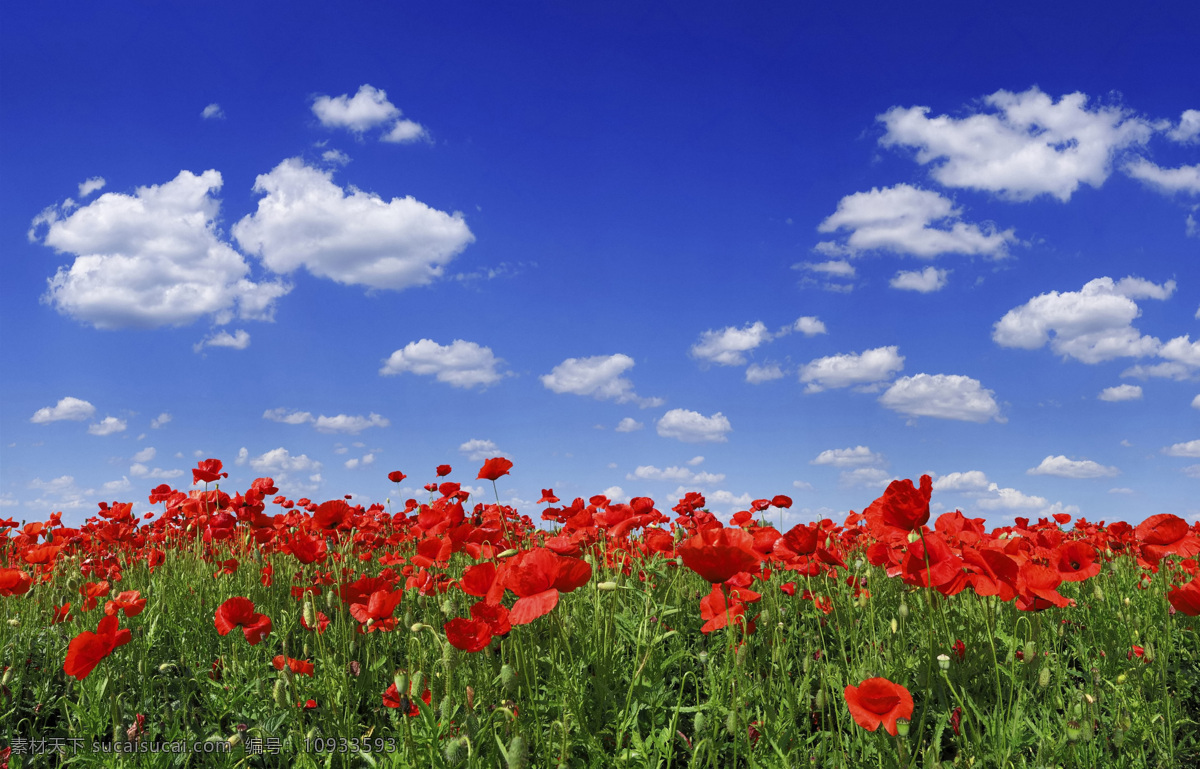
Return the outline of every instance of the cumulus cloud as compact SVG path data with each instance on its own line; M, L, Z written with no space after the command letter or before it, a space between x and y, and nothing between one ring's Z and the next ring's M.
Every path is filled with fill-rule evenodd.
M38 409L30 420L34 424L42 424L60 420L82 421L89 419L95 412L95 407L87 401L68 396L59 400L55 406Z
M1192 408L1200 410L1200 393L1191 401L1191 406Z
M659 398L641 398L634 392L632 382L620 375L635 365L633 358L623 354L615 354L610 356L594 356L586 358L569 358L552 369L551 373L540 377L544 386L554 392L590 396L600 400L612 399L619 403L634 402L643 408L661 405L663 401Z
M256 179L254 191L263 195L256 212L243 218L231 230L242 249L260 256L267 267L282 275L303 267L314 275L348 285L360 285L376 289L401 290L430 283L443 275L444 266L475 239L459 213L446 214L410 197L385 199L355 188L344 189L332 182L332 172L307 166L298 158L290 158Z
M646 466L638 466L635 471L626 475L627 480L654 480L689 483L693 485L714 485L722 482L727 478L724 474L704 472L695 473L683 467L673 466L661 469L651 465Z
M705 461L705 457L701 455L698 455L687 461L686 464L690 466L697 466Z
M153 419L150 425L152 429L159 429L171 421L172 421L172 417L168 412L163 412Z
M1200 194L1200 164L1175 168L1164 168L1143 158L1139 158L1127 164L1124 168L1125 173L1164 194L1168 195L1180 192L1190 194Z
M238 329L232 334L226 331L215 332L193 346L193 351L199 353L204 347L223 347L238 350L246 349L250 343L250 334L244 330Z
M1000 232L961 221L961 210L954 207L952 201L936 192L901 184L892 187L856 193L842 198L835 212L818 226L818 232L831 233L846 229L850 233L844 245L850 254L879 250L930 258L946 253L1004 257L1008 244L1016 240L1011 229Z
M333 148L322 153L322 160L327 163L332 165L343 166L348 164L351 160L350 156L339 150Z
M252 469L267 476L282 475L288 473L318 472L322 466L320 462L310 459L304 453L293 457L286 448L280 447L248 460Z
M206 120L217 119L225 119L225 114L219 103L210 103L202 110L201 117Z
M794 264L793 269L815 272L827 277L849 279L856 277L856 270L849 262L842 259L836 259L817 263L805 262ZM817 251L826 252L830 249L823 244L818 244Z
M1115 283L1109 276L1091 280L1078 292L1050 292L1042 294L1007 312L994 326L992 338L1000 346L1037 350L1048 342L1054 353L1088 363L1096 363L1120 357L1141 357L1155 354L1161 346L1158 339L1140 334L1130 323L1141 314L1134 298L1166 299L1173 293L1176 284L1172 279L1161 285L1130 276Z
M298 410L289 410L282 407L266 410L262 418L281 423L295 425L308 423L313 421L313 415L309 412L302 412Z
M167 480L179 477L183 475L184 471L179 469L167 470L160 468L151 468L141 462L135 461L131 466L129 471L130 475L136 478L150 480Z
M986 495L977 499L976 504L981 508L987 510L1025 510L1045 508L1049 503L1043 496L1027 495L1014 488L1001 488L995 483L990 483L985 491Z
M1119 468L1104 466L1090 460L1071 460L1064 456L1046 456L1039 465L1026 471L1029 475L1046 475L1066 478L1083 479L1114 476L1120 473Z
M922 293L928 293L938 291L947 285L948 270L935 268L931 266L919 271L899 271L890 281L890 286L897 289L915 291Z
M94 511L96 507L95 503L91 498L94 493L94 489L80 489L76 484L73 476L65 475L46 481L36 478L29 483L29 488L41 493L39 498L26 503L27 507L38 509L52 508L62 510L87 508Z
M1140 400L1143 396L1142 388L1138 386L1125 384L1117 386L1106 388L1099 394L1098 399L1109 402L1117 402L1133 400Z
M778 379L784 377L784 373L779 363L769 362L762 364L755 363L748 366L745 373L745 378L748 383L755 384Z
M493 441L480 439L472 439L461 444L458 448L459 451L467 456L471 461L483 461L495 457L510 457L511 455L499 449Z
M156 449L153 447L146 447L132 456L132 461L136 463L141 463L148 462L154 459L156 455Z
M831 449L823 451L814 459L809 462L814 465L826 465L836 467L851 467L880 465L884 463L883 455L872 451L866 446L860 445L852 448L838 449Z
M867 350L859 354L842 354L816 359L801 367L798 380L807 384L805 392L814 393L827 389L879 383L887 380L903 368L904 357L899 355L897 345Z
M1189 109L1182 113L1179 123L1166 133L1167 137L1176 142L1183 143L1194 143L1200 141L1200 110Z
M126 421L110 416L105 418L98 423L90 424L88 430L89 434L100 436L105 436L126 430L127 426Z
M1172 446L1163 448L1161 451L1168 456L1177 457L1200 457L1200 439L1187 442L1173 444Z
M1200 338L1195 342L1190 342L1190 334L1170 340L1162 346L1158 352L1158 356L1194 369L1200 366Z
M80 198L85 198L106 186L106 180L102 177L97 176L88 179L78 185L79 194Z
M496 370L504 361L496 357L490 348L459 339L446 346L440 345L429 339L421 339L393 352L379 371L380 375L389 376L408 372L425 376L434 376L437 380L455 387L468 388L479 385L485 387L500 381L505 375Z
M425 129L413 121L401 118L402 112L389 101L384 90L375 88L368 84L363 84L352 98L347 94L335 97L324 95L316 96L311 109L324 127L336 129L346 129L357 135L376 127L387 126L381 140L391 142L415 141L425 135Z
M643 429L644 427L644 423L639 422L630 417L625 417L620 421L615 429L618 432L631 432Z
M330 417L322 415L317 418L314 423L315 429L320 432L329 433L357 434L369 428L376 427L386 427L390 424L389 420L376 413L371 413L366 417L359 415L352 415L341 414Z
M743 353L754 349L772 338L764 323L758 321L740 328L729 327L719 330L709 330L704 332L697 343L690 348L690 355L700 360L726 366L746 364L746 359Z
M281 282L253 282L248 279L249 266L241 255L218 237L216 220L220 203L211 195L223 185L220 173L211 169L198 176L185 170L169 183L138 188L132 195L110 192L67 214L63 207L47 209L34 220L29 239L76 257L71 267L59 267L41 300L61 313L101 329L146 328L186 325L209 315L220 325L237 315L244 319L271 320L275 301L291 289Z
M348 469L355 469L361 467L371 466L375 461L375 457L373 453L368 453L360 458L352 458L346 461L342 464Z
M879 402L888 408L913 417L921 416L983 423L993 419L999 422L1006 421L999 415L999 407L994 399L994 391L983 388L979 381L963 375L931 375L922 373L914 376L900 378L879 398Z
M663 437L674 438L687 443L702 442L727 442L726 434L732 431L729 419L719 412L708 417L694 411L679 408L668 411L657 423L657 434Z
M862 467L852 470L847 470L840 473L839 478L839 484L843 487L849 488L858 487L886 487L895 477L886 470L880 468Z
M826 325L815 316L802 316L794 322L792 329L809 337L821 334L827 334Z
M878 117L887 129L880 141L882 145L914 147L917 163L932 164L931 176L942 185L990 191L1012 200L1025 201L1046 193L1066 202L1082 183L1099 188L1110 174L1115 153L1132 145L1145 143L1154 131L1150 123L1117 106L1088 108L1088 96L1078 92L1062 96L1057 102L1035 87L1019 94L1001 90L983 99L984 109L962 118L928 117L929 106L895 107Z
M933 490L940 492L951 492L984 491L990 486L986 474L981 471L956 472L938 476L933 479Z

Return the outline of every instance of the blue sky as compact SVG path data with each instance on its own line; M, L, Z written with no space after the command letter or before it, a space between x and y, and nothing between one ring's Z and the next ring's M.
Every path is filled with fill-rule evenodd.
M84 520L100 501L145 501L159 482L186 489L197 459L222 458L233 490L269 474L288 495L403 504L445 462L486 501L493 493L472 479L485 458L502 454L516 463L499 496L536 517L543 487L564 498L652 496L663 510L692 489L723 515L781 493L796 500L785 525L863 509L894 478L935 477L934 513L957 508L997 525L1055 512L1134 522L1161 511L1200 517L1200 52L1188 36L1200 19L1192 3L1129 14L1119 6L1014 4L965 11L961 3L748 9L705 3L507 4L437 3L263 6L123 3L12 7L0 32L0 125L3 372L0 376L0 518ZM398 490L384 476L397 468L411 476Z

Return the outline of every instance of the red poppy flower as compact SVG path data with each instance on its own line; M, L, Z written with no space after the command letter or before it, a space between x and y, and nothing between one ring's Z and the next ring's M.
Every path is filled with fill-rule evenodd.
M1167 597L1171 605L1178 611L1189 616L1200 616L1200 577L1196 577L1182 587L1172 588L1169 592Z
M1069 599L1058 593L1057 588L1063 581L1056 569L1026 561L1020 568L1018 573L1017 588L1018 593L1016 607L1022 611L1040 611L1050 606L1065 607L1070 603Z
M844 696L851 714L857 724L870 731L874 731L882 724L890 735L897 736L896 721L901 718L910 719L914 705L911 695L907 689L885 678L877 677L862 682L858 687L848 685L844 691Z
M63 606L54 608L51 624L58 624L67 621L71 619L70 611L71 603L67 602Z
M310 661L295 659L282 655L278 655L273 658L273 665L276 670L282 670L285 665L294 673L298 675L306 675L312 677L314 674L314 664Z
M322 612L316 612L316 628L309 625L302 615L300 620L303 627L306 629L311 631L315 629L318 634L319 635L325 632L330 622L329 618Z
M215 612L215 625L218 632L221 636L225 636L236 627L241 627L247 641L252 645L257 645L263 638L271 632L272 623L269 617L254 611L254 605L249 599L242 597L233 597L224 602Z
M21 595L27 592L31 586L32 582L31 576L25 572L15 568L0 568L0 596L6 596Z
M471 607L472 618L485 622L489 625L493 634L503 636L510 632L512 628L510 621L508 608L500 604L490 604L482 600Z
M543 489L541 497L536 504L555 504L559 502L559 498L554 495L553 489Z
M107 601L104 608L105 615L114 615L119 611L123 611L127 617L134 617L142 612L147 600L140 597L140 591L126 591L121 593L113 600Z
M455 618L444 624L444 630L448 641L456 648L472 653L478 652L485 648L491 640L493 635L490 627L487 622L475 619Z
M318 708L318 704L315 699L309 699L302 702L297 702L297 707L302 709L311 710Z
M1086 580L1099 574L1101 567L1096 561L1096 552L1094 547L1085 542L1076 540L1060 545L1054 553L1051 560L1052 565L1056 568L1064 582L1077 582Z
M794 501L789 497L785 495L778 495L771 499L771 506L778 508L790 508Z
M438 477L443 477L449 475L451 471L451 465L439 465L436 469L436 473Z
M893 481L887 488L881 500L882 506L881 514L883 523L907 531L917 530L928 521L930 514L929 506L932 490L932 481L930 476L924 474L920 479L920 489L915 488L909 479Z
M202 482L208 483L217 481L228 476L227 472L221 472L223 464L219 459L208 459L199 462L197 468L192 470L193 476L193 485Z
M352 603L349 608L350 614L363 625L371 624L366 628L366 632L371 632L375 630L389 631L395 628L396 620L392 615L404 596L403 590L391 590L382 589L373 591L365 603Z
M495 565L490 562L485 562L466 567L460 580L460 586L465 594L477 597L484 597L493 584L497 571Z
M476 479L484 479L494 481L504 475L508 474L513 465L511 461L503 457L497 457L486 460Z
M391 708L407 708L406 713L407 717L414 717L418 716L420 711L414 701L407 696L401 697L394 682L389 686L382 696L384 706ZM431 705L431 692L427 687L421 696L421 700L427 705ZM411 681L409 685L411 695Z
M64 664L64 672L81 680L85 679L94 668L116 648L129 642L132 636L131 629L118 629L118 618L110 615L101 619L96 632L83 631L70 642Z
M1170 514L1159 514L1150 517L1136 527L1135 536L1141 541L1141 551L1144 557L1152 563L1156 563L1168 554L1175 554L1185 557L1200 554L1200 540L1193 534L1185 521L1177 516Z
M392 471L387 476L390 481L398 483L405 479L407 476L403 473L399 471Z
M710 583L716 584L724 582L739 572L751 572L757 570L762 557L753 549L754 537L748 533L739 529L716 528L704 530L692 537L677 550L686 565Z
M510 563L506 568L505 586L520 597L511 609L509 620L514 625L527 624L553 610L557 605L560 592L570 592L587 583L592 574L592 567L586 562L577 558L561 556L546 548L538 547L524 553L518 563Z
M107 581L85 583L80 589L80 593L84 596L84 600L82 604L82 611L88 611L94 609L98 602L99 598L108 596L110 591L110 583Z

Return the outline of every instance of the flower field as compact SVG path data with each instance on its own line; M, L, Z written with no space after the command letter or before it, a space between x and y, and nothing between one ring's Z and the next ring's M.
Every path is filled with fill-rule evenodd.
M477 767L1200 767L1199 528L1167 513L1134 525L1057 517L992 529L958 511L930 516L931 480L895 481L859 514L784 528L787 496L758 500L723 525L695 492L663 511L650 498L560 500L547 488L534 515L468 497L445 464L429 475L426 501L369 506L284 498L268 477L230 495L219 460L205 460L192 473L202 492L159 486L148 497L156 511L135 516L131 503L105 503L83 526L0 520L0 667L0 766ZM472 477L494 482L513 467L496 457Z

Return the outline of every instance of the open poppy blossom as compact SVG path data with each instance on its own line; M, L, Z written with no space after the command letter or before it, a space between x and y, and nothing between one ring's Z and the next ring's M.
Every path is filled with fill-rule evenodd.
M109 615L114 615L119 611L123 611L127 617L134 617L141 613L145 607L147 600L140 597L140 591L126 591L119 594L115 599L107 601L104 607L104 614Z
M84 631L74 638L69 645L63 668L66 674L82 680L88 676L96 666L116 648L129 642L132 637L131 629L118 629L118 617L109 615L101 619L96 632Z
M206 483L217 481L228 476L228 472L222 472L223 463L218 459L210 459L199 462L197 468L192 470L194 484L202 482Z
M395 590L382 589L372 592L365 602L350 603L349 612L360 623L360 631L365 632L381 631L386 632L395 629L396 620L393 615L396 608L402 600L404 594L403 590Z
M591 565L579 558L560 556L546 548L538 547L523 554L519 563L508 565L504 586L520 597L510 610L509 621L515 625L527 624L551 611L557 606L560 592L571 592L589 581L592 574Z
M899 718L910 719L914 705L910 692L906 688L881 677L866 679L858 686L847 686L844 691L844 697L851 714L857 724L867 730L874 731L882 724L890 736L896 736L898 732L896 723Z
M1200 616L1200 577L1195 577L1182 587L1172 588L1168 593L1167 598L1171 605L1178 611L1189 616Z
M23 571L13 568L0 568L0 596L8 596L21 595L28 591L32 583L32 579L30 575Z
M269 617L254 611L254 605L249 599L242 597L233 597L224 602L216 611L214 623L219 634L224 636L237 627L241 627L247 641L252 645L257 645L263 638L271 632L272 623Z
M272 664L276 670L281 670L286 666L295 674L299 675L314 676L314 664L310 661L295 659L282 655L278 655L273 658Z
M393 482L398 483L405 479L407 476L403 473L399 471L393 471L388 474L388 480Z
M486 460L476 479L484 479L494 481L504 475L508 474L513 465L511 461L503 457L497 457Z
M754 549L754 537L741 529L719 528L704 530L689 539L677 552L686 565L710 583L716 584L725 582L739 572L752 572L757 570L762 557Z
M490 627L487 622L476 619L454 618L444 624L444 631L450 644L456 648L471 653L479 652L489 644L493 635Z

